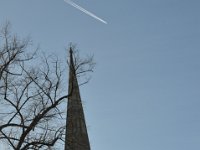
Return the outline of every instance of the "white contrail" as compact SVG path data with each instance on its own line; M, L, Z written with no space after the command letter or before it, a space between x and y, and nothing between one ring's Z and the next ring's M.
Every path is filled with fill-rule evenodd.
M88 15L94 18L99 21L100 21L105 24L107 24L107 22L102 19L98 17L92 13L83 8L72 1L70 0L64 0L65 2L78 9Z

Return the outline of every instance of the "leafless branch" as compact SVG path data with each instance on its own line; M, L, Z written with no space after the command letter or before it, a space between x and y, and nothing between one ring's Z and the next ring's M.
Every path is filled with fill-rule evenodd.
M63 70L60 62L56 57L56 59L51 56L45 57L37 57L37 62L33 59L36 55L35 50L31 55L28 51L30 39L21 40L16 36L11 36L9 29L10 24L6 24L6 26L2 29L0 38L1 38L0 44L3 43L0 47L0 120L0 140L4 141L12 150L26 150L31 149L38 150L49 149L53 147L58 143L64 141L66 109L63 109L63 104L73 91L73 84L70 93L67 93L67 87L63 85ZM75 71L78 76L84 75L88 72L92 72L94 67L93 57L89 57L86 59L81 59L77 52L74 56L76 70ZM89 80L88 78L83 84L87 83ZM40 65L33 65L36 63Z

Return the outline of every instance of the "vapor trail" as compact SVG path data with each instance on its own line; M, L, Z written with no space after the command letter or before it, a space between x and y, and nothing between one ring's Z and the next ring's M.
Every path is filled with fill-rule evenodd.
M107 24L107 22L102 19L98 17L92 13L83 8L72 1L70 0L64 0L65 2L78 9L88 15L94 18L99 21L100 21L105 24Z

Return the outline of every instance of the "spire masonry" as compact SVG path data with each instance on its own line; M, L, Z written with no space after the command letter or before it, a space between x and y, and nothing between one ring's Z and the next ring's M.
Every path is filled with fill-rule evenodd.
M68 91L70 95L68 99L67 110L66 128L65 143L65 150L90 150L90 146L89 141L86 124L85 121L84 113L81 99L80 94L79 87L77 79L75 66L73 58L73 51L71 47L70 48L69 72L69 84Z

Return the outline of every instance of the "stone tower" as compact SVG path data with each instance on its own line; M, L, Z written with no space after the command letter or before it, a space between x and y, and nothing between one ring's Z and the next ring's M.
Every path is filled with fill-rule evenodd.
M90 150L89 138L88 137L86 125L84 115L81 99L79 89L78 83L76 75L76 72L74 64L73 56L73 52L72 48L70 48L70 52L69 71L69 86L68 91L70 94L69 98L68 99L67 112L66 127L65 146L65 150Z

